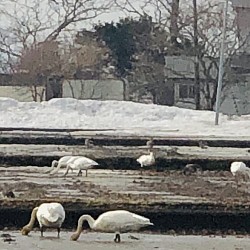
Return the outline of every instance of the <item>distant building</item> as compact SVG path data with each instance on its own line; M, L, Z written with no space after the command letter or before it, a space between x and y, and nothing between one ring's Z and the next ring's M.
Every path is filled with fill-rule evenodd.
M231 99L234 99L234 106L239 109L239 113L250 114L250 0L231 0L233 8L236 12L236 24L238 29L238 33L239 39L241 44L244 44L238 53L234 58L231 66L235 71L239 77L238 76L239 81L238 82L231 91ZM229 106L229 104L224 103L225 108Z
M231 0L232 6L236 12L236 24L238 28L238 34L240 42L244 44L237 55L234 56L231 66L236 76L235 84L225 89L222 94L221 112L228 114L250 114L250 0ZM173 105L181 107L195 108L194 75L194 58L185 56L167 56L166 61L165 74L169 85L173 86L174 94L174 100ZM201 86L206 79L201 69L200 74L200 80ZM201 91L201 98L202 102L201 105L204 104L204 97ZM217 74L215 70L213 74ZM216 76L214 76L215 80Z
M25 74L15 74L17 75L9 74L0 74L0 97L5 97L12 98L19 101L29 102L30 101L34 101L36 94L38 98L39 96L39 100L44 100L45 98L45 88L42 86L36 86L34 89L34 86L29 85L28 81L26 78Z
M124 100L124 85L123 81L119 80L112 79L102 80L81 80L79 79L75 80L73 79L69 80L65 79L60 83L55 82L51 82L47 84L46 93L46 99L48 100L54 98L62 98L60 97L67 98L86 99L105 100Z
M236 12L236 24L238 28L239 33L239 37L242 43L246 41L245 46L242 48L244 52L250 52L250 1L248 0L231 0L232 4L232 6Z
M7 97L26 102L31 101L40 101L49 100L53 98L62 98L67 97L71 98L84 99L109 100L125 100L125 85L123 81L114 79L98 80L88 80L72 79L66 80L59 76L48 77L46 85L42 84L35 86L28 83L23 74L21 75L15 76L7 74L0 74L0 97Z
M173 87L174 98L173 105L180 107L182 107L194 109L195 107L195 75L194 62L195 58L190 56L166 56L165 61L166 59L165 66L165 74L167 83ZM206 78L203 73L202 67L200 65L200 77L201 89L203 86L204 81L205 83ZM201 90L201 106L205 106L205 99ZM212 69L211 73L215 78L216 71ZM209 63L208 59L206 63Z

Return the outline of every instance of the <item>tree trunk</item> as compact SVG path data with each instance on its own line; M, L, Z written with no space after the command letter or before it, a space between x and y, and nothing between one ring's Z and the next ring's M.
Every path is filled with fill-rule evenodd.
M194 64L195 84L195 105L197 110L199 110L201 109L200 100L200 91L201 93L200 84L200 77L199 72L200 74L199 63L199 57L198 38L198 23L197 4L197 0L193 0L193 7L194 21L193 25L194 33L194 44L195 60Z
M177 39L179 32L178 24L179 8L179 1L181 0L173 0L171 5L171 9L170 24L170 30L171 42L175 44L177 43Z

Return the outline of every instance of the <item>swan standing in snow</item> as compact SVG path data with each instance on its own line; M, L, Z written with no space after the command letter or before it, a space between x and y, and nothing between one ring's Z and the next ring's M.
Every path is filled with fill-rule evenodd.
M238 184L240 180L242 180L246 181L250 180L250 168L248 168L244 162L232 162L230 168L230 170L233 176L234 176L237 183Z
M65 173L64 175L65 177L68 173L69 169L73 170L74 169L79 170L78 174L76 175L78 176L82 175L82 170L85 170L86 172L86 176L87 178L87 173L88 169L93 168L93 166L95 166L99 165L98 163L93 160L86 157L80 157L78 158L72 162L70 162L67 164L67 168Z
M58 162L57 167L53 169L50 173L50 175L52 175L56 173L60 170L61 167L68 167L66 166L70 163L72 163L76 160L82 156L65 156L61 158L60 158ZM54 160L52 163L53 165Z
M139 157L136 161L139 163L140 163L141 167L141 175L142 173L142 168L145 166L151 166L155 164L155 160L154 153L152 151L147 155L143 155Z
M146 226L153 225L148 218L144 217L128 211L124 210L116 210L114 211L109 211L102 214L95 220L89 215L83 215L79 218L76 232L71 236L71 240L76 241L79 237L82 231L82 225L84 221L87 221L91 229L95 230L94 231L110 233L115 233L115 237L114 242L121 242L120 234L133 231L137 231L141 228Z
M58 234L58 239L60 236L60 230L61 226L64 221L65 217L65 211L63 207L60 203L56 203L52 202L54 203L44 203L39 206L40 207L35 207L32 211L30 220L28 224L27 225L23 227L21 231L22 235L28 235L34 225L36 217L37 218L40 228L41 233L41 237L43 237L43 235L44 229L49 228L57 228Z

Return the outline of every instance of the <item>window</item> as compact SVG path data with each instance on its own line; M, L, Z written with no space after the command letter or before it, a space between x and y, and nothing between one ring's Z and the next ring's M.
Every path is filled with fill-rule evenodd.
M179 98L182 99L194 99L195 95L194 85L188 84L180 84L179 87Z

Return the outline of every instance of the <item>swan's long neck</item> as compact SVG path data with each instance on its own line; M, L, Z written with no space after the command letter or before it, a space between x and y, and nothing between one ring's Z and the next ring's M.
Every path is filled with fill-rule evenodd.
M90 215L83 215L79 218L78 223L77 229L76 231L71 237L72 240L77 240L79 237L82 231L82 226L84 221L87 221L91 229L92 228L93 228L95 221Z
M58 161L54 160L53 161L51 166L52 170L57 166L58 166Z
M32 229L34 225L36 217L37 211L38 211L38 207L36 207L32 210L31 217L29 223L25 226L24 226L22 230L22 234L23 234L27 235Z
M32 229L34 225L36 217L37 211L38 211L38 207L35 207L32 211L30 220L28 224L26 225Z
M81 228L83 223L85 221L87 221L91 229L93 228L95 221L90 215L83 215L79 218L78 223L78 228L80 224Z
M64 175L65 177L68 173L70 168L72 171L72 166L74 165L71 164L67 164L66 170Z
M61 167L61 163L60 165L57 161L57 164L56 168L54 168L51 172L51 174L54 174L58 172Z

